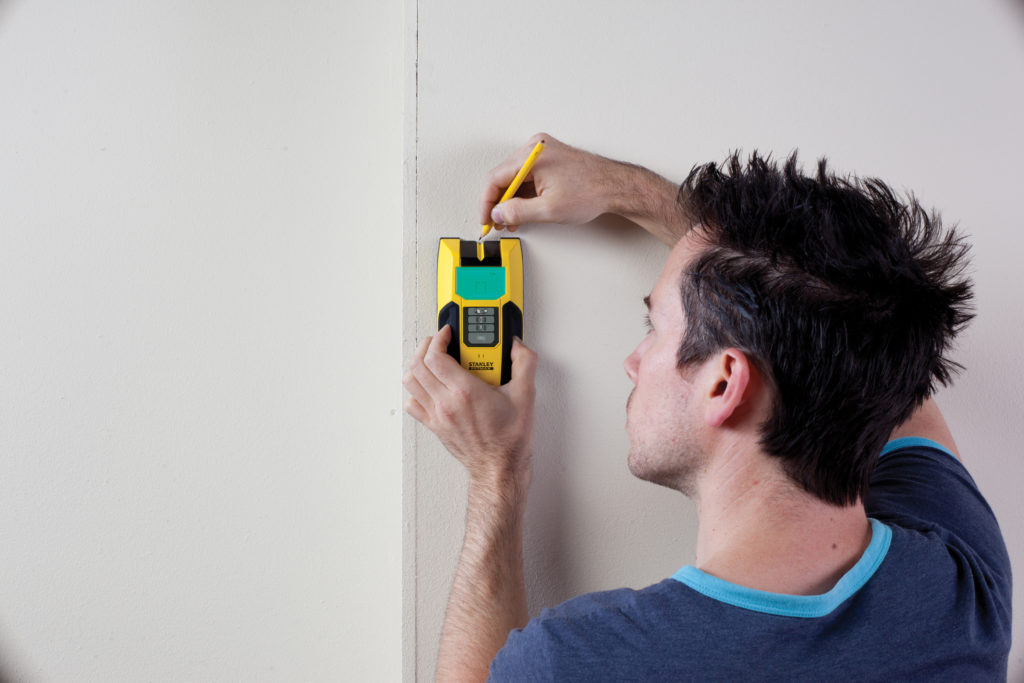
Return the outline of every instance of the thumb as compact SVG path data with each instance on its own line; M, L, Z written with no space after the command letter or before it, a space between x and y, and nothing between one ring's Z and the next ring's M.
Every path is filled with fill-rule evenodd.
M491 218L496 225L519 225L536 222L546 222L546 211L541 197L528 198L514 197L496 205L491 212Z
M537 354L523 343L517 336L513 342L511 353L512 366L510 384L518 389L527 388L533 389L537 364Z

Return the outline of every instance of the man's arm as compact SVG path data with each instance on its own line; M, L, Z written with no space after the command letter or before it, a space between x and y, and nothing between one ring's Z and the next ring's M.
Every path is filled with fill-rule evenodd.
M470 478L465 537L447 608L437 667L437 681L474 681L487 679L489 664L506 641L509 631L526 625L527 615L522 564L522 525L530 474L530 446L533 434L536 354L517 339L512 347L512 379L504 386L494 388L465 370L445 352L452 332L448 325L435 336L422 341L402 382L411 395L404 409L434 432L446 447L465 467Z
M447 606L437 665L436 681L482 681L487 678L490 662L504 645L511 630L524 627L528 620L522 561L522 526L529 478L510 473L506 476L496 475L492 481L471 480L463 546Z
M677 203L678 185L640 166L605 158L567 145L544 133L537 133L524 146L491 171L480 204L480 223L494 220L496 229L507 227L512 230L524 223L541 222L571 224L586 224L606 212L620 215L639 225L669 246L673 245L692 227ZM535 144L542 140L546 143L543 151L517 197L495 206Z
M929 398L914 412L908 420L896 428L891 435L890 440L905 437L919 437L929 439L938 443L946 448L958 458L962 460L950 430L934 398Z

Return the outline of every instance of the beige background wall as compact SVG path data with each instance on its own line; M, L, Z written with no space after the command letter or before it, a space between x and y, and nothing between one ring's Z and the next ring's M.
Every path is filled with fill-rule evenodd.
M437 238L452 235L475 237L477 201L486 171L539 130L603 154L644 164L679 181L694 163L722 158L732 148L771 150L781 156L798 147L806 163L826 153L839 170L882 176L898 188L908 188L973 235L978 318L962 340L958 356L969 370L939 398L969 467L1000 518L1017 571L1024 566L1024 527L1019 504L1024 367L1018 347L1024 324L1018 256L1024 249L1020 215L1024 54L1024 17L1018 5L996 0L977 2L693 2L483 3L458 0L418 2L416 134L406 150L416 156L415 201L404 287L414 302L405 310L406 352L435 326L434 275ZM668 250L647 236L600 229L523 228L527 290L526 341L540 353L537 431L525 546L530 612L588 590L650 584L692 561L695 521L691 503L671 492L632 480L625 466L624 403L630 387L621 363L641 337L642 296L650 291ZM431 434L407 419L406 476L415 486L407 501L406 620L415 630L415 650L406 649L406 677L431 680L446 597L462 540L465 475ZM1012 653L1011 681L1024 677L1024 648ZM1019 599L1015 632L1024 632Z
M538 129L680 179L692 165L739 147L830 156L841 169L877 174L916 192L974 235L979 316L958 354L970 370L940 398L971 469L1002 521L1016 566L1024 566L1024 526L1018 513L1023 369L1015 347L1024 319L1018 297L1020 112L1024 19L1010 2L864 3L846 7L816 3L473 3L456 1L356 3L203 2L0 0L0 677L18 681L349 680L429 679L462 528L464 478L431 436L402 416L401 367L419 337L432 331L435 240L443 234L474 235L477 194L486 171ZM655 582L692 559L693 508L673 493L632 481L625 468L624 402L630 386L620 365L640 336L642 305L667 252L646 236L607 229L526 228L527 342L541 353L536 471L527 521L527 572L532 612L582 591ZM1024 675L1021 648L1011 662L1011 680Z
M0 0L0 681L395 681L401 678L401 293L404 27L402 3L108 0Z

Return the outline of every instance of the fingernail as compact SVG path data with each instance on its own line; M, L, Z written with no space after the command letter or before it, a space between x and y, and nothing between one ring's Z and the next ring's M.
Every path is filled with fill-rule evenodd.
M504 224L504 220L502 216L501 212L498 206L495 206L491 212L491 217L495 224Z

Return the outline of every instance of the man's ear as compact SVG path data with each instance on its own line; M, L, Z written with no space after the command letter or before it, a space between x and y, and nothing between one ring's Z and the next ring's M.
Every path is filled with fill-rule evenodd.
M751 384L751 364L746 354L734 348L728 348L718 353L709 363L707 380L704 386L708 388L705 397L705 421L709 426L719 427L736 414L739 408L750 399L749 390L753 388Z

